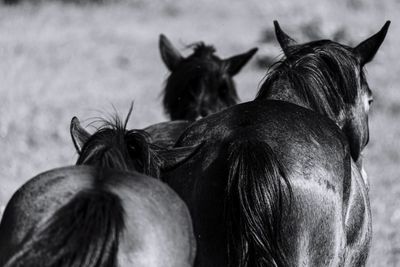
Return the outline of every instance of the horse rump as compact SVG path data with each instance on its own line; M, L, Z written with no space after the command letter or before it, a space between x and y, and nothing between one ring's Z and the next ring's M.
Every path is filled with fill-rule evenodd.
M75 267L85 266L90 267L98 267L102 266L113 267L118 266L117 261L117 257L119 241L119 236L124 227L124 212L121 200L118 196L103 189L87 189L79 192L65 205L55 212L51 218L27 235L20 250L9 259L5 267L33 266L31 267L60 267L64 266Z
M251 266L259 267L264 266L288 266L281 240L281 223L285 198L290 201L291 188L283 169L269 145L260 140L245 138L237 138L228 144L228 157L229 175L226 189L225 210L225 218L227 227L228 257L229 266L236 266L240 267Z

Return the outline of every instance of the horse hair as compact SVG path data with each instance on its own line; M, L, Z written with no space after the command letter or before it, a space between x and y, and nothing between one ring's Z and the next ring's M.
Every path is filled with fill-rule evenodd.
M197 57L212 56L216 51L215 47L211 45L207 45L203 42L200 41L189 45L186 47L191 48L193 48L194 53L193 54L194 57Z
M290 201L291 195L291 187L283 169L269 145L259 140L246 138L233 141L228 147L229 155L228 159L230 168L227 186L227 195L225 201L225 211L227 230L228 252L229 266L241 267L252 266L258 267L265 266L288 266L284 251L280 242L282 228L281 222L284 211L284 199Z
M258 93L256 99L265 99L271 95L271 90L274 85L282 85L289 84L290 88L294 89L300 98L314 110L333 119L343 110L346 104L354 104L358 95L358 87L357 74L356 70L360 69L359 65L350 47L326 40L321 40L300 45L296 45L288 48L287 57L279 61L272 66L266 75L265 80ZM363 71L361 69L360 78L365 80Z
M150 145L150 136L143 130L126 130L126 123L129 119L130 113L129 113L124 124L116 114L112 120L103 120L103 124L89 139L84 145L77 161L77 166L82 164L124 170L128 171L132 169L150 176L158 178L160 174L160 163L157 155Z

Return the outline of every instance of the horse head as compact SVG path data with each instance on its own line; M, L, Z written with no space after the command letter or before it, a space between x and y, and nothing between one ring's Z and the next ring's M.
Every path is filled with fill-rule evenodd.
M113 121L104 121L103 125L97 129L95 133L91 134L82 127L77 117L72 118L70 126L70 132L72 140L79 155L76 165L94 165L103 167L114 168L125 170L132 170L158 178L160 177L160 172L164 170L168 170L176 167L188 160L197 152L201 145L197 145L177 148L165 148L152 144L150 135L143 130L126 130L126 123L129 118L129 114L124 124L120 120L116 115Z
M389 20L378 32L355 47L351 47L328 40L320 40L299 44L281 29L277 21L274 21L275 29L277 39L284 53L284 58L275 64L267 74L265 81L258 94L257 99L277 99L295 103L315 111L332 119L343 131L349 141L352 158L357 162L362 151L369 141L368 113L373 100L372 93L368 85L364 71L364 66L373 59L385 37L390 24Z
M238 98L233 78L252 57L256 52L258 48L254 48L245 53L233 56L226 59L222 59L215 54L215 48L200 42L193 45L193 53L187 57L183 56L164 35L160 35L159 46L162 60L171 72L166 81L163 103L166 113L169 114L172 120L194 120L200 117L204 117L224 109L237 103Z

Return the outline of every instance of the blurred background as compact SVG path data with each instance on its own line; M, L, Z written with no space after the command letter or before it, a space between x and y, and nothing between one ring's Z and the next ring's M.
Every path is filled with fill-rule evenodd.
M13 5L0 4L0 206L4 206L18 187L38 173L61 166L74 164L77 157L69 135L69 125L72 117L77 116L86 126L96 117L114 113L114 107L124 117L134 100L134 111L128 128L139 128L166 120L162 110L160 92L168 73L160 58L158 48L158 35L163 32L186 56L192 51L186 45L201 40L216 47L218 55L224 58L246 51L257 45L260 49L256 57L236 77L237 88L242 101L248 101L253 99L270 63L278 59L281 53L274 36L272 20L278 19L283 29L299 42L324 38L337 40L345 44L355 45L379 30L386 20L393 20L388 35L374 61L367 66L367 78L375 96L370 121L371 139L366 151L366 167L371 183L370 196L373 215L373 240L368 266L400 266L400 177L399 173L400 153L400 126L398 118L400 111L400 59L398 51L400 36L400 27L397 20L400 16L400 1L394 0L378 1L369 0L317 1L202 0L162 1L130 0L110 1L83 1L29 0Z

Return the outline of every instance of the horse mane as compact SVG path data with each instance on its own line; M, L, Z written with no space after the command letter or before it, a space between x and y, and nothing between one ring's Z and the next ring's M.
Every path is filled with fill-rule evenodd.
M159 159L156 153L152 148L150 142L150 136L143 130L126 130L126 124L132 111L130 111L124 123L116 114L111 120L102 119L102 124L84 145L77 161L76 165L89 165L107 168L111 168L128 171L133 170L158 178L160 174Z
M288 48L287 57L282 59L273 65L266 74L265 80L257 94L256 99L264 99L272 95L272 88L276 85L285 86L289 85L304 102L312 109L332 119L337 117L346 104L354 104L358 94L358 89L357 70L359 66L355 57L352 53L351 48L328 40L322 40L301 45L297 45ZM361 79L365 76L361 69L360 75Z

